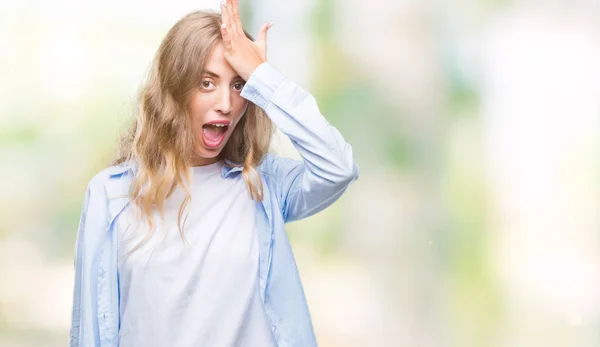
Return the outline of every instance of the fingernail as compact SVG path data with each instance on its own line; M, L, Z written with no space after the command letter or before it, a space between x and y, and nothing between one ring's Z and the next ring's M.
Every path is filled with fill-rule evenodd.
M270 29L274 24L274 22L268 22L267 24L267 28Z

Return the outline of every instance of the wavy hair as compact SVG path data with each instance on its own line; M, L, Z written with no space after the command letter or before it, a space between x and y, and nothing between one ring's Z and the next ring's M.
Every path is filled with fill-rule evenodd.
M222 22L220 13L205 11L196 11L180 19L169 31L161 43L146 78L139 91L136 111L132 124L122 138L115 165L125 162L135 163L136 169L129 191L129 198L140 216L149 223L150 231L141 244L150 238L155 225L152 212L156 209L164 222L164 201L169 198L177 186L181 187L185 193L178 215L178 226L181 237L185 240L184 233L186 210L191 200L190 187L191 179L189 169L194 152L194 145L191 123L187 107L193 94L197 90L201 74L213 49L222 40L220 27ZM246 110L219 156L219 160L224 160L230 165L243 167L242 174L252 198L257 201L263 201L263 187L257 168L269 148L273 127L271 121L258 106L249 102ZM249 34L245 33L248 38L254 40Z

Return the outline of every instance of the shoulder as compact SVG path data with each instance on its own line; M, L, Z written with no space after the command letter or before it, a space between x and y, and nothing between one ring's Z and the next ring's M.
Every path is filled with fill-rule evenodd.
M121 187L125 184L128 186L127 182L126 182L133 172L134 166L128 163L124 163L107 167L96 173L90 180L88 184L88 191L99 191L101 190L105 192L112 191Z
M282 157L274 153L269 152L264 156L262 161L259 167L259 170L262 174L273 177L281 176L281 175L286 173L301 165L301 161L288 158Z

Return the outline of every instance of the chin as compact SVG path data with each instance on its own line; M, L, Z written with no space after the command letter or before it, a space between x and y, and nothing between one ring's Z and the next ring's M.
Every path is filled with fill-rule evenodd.
M213 163L220 159L219 157L225 146L227 142L225 140L222 145L216 148L211 148L206 146L201 141L201 144L196 146L195 151L195 155L192 161L196 164L193 165L203 165Z
M222 148L214 149L210 149L203 147L196 149L196 155L199 157L208 159L212 159L218 157L222 151Z

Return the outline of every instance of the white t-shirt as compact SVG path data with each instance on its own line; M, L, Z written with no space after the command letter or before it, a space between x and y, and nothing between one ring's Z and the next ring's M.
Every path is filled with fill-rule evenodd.
M241 175L231 179L223 179L221 175L222 161L207 166L190 168L193 178L191 189L192 198L184 230L185 244L180 235L177 223L180 204L185 194L178 187L165 204L165 224L156 213L154 218L156 226L150 240L128 257L123 256L146 236L148 230L132 219L132 209L127 209L118 220L119 244L120 307L121 323L119 337L121 347L137 347L258 346L265 347L276 346L258 289L258 242L255 230L255 204Z

